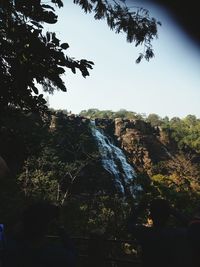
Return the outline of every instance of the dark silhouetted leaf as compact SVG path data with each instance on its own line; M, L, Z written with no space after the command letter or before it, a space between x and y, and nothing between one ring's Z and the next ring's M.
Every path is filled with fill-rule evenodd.
M44 4L43 4L40 6L47 9L51 9L52 11L56 11L55 10L52 6Z
M61 48L65 50L65 49L69 48L69 47L68 43L62 43L60 46Z

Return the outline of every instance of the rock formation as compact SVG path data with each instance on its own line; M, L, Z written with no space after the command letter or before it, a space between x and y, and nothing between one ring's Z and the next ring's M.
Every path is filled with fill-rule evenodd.
M137 167L139 171L145 171L150 174L151 173L152 165L153 164L163 160L169 159L169 153L163 141L164 137L160 134L161 130L153 127L148 123L144 121L140 120L125 120L117 118L115 121L115 134L117 138L121 145L122 149L126 152L130 162ZM163 140L159 137L162 136Z

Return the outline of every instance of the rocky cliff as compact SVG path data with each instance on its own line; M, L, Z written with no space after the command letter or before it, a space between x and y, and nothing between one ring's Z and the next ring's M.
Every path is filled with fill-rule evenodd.
M123 149L127 156L130 163L134 165L139 171L146 172L151 175L152 166L160 161L167 160L171 157L171 146L167 136L160 128L156 127L152 127L150 123L145 122L141 120L132 120L117 118L114 120L107 120L97 119L97 125L101 126L105 131L108 134L113 136L117 144Z

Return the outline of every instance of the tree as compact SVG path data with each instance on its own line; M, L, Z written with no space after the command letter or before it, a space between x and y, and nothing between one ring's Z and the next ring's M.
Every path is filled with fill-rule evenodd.
M33 140L29 143L37 144L38 135L41 141L38 150L32 147L24 162L22 170L18 172L18 176L17 180L20 188L27 200L30 198L33 199L42 198L49 199L62 205L72 192L74 190L76 191L80 183L79 179L82 171L86 167L92 162L97 160L98 156L96 145L94 141L87 121L83 121L78 117L67 117L64 113L60 112L56 113L55 126L43 136L45 132L40 129L31 128L37 132L32 136Z
M53 24L57 22L54 6L63 7L63 0L50 0L47 5L40 0L0 0L0 43L1 47L0 56L0 80L1 84L0 105L1 111L6 109L10 106L18 107L27 110L38 110L42 111L46 109L46 102L42 94L39 94L38 85L41 85L44 91L52 94L56 89L66 91L66 87L63 81L62 77L67 67L74 73L79 69L84 78L89 75L89 69L92 69L93 62L89 61L85 59L77 60L68 56L65 51L69 46L67 43L61 43L54 32L45 32L43 29L43 23ZM150 18L148 12L143 9L137 9L134 11L130 11L125 4L121 5L114 1L113 4L106 1L98 0L74 0L74 4L79 4L85 12L94 12L95 19L106 19L109 27L117 33L126 32L128 42L134 42L136 46L144 44L144 53L139 55L137 62L139 63L143 57L148 60L154 55L152 49L151 42L157 35L157 22L154 18Z
M149 114L147 118L147 122L150 122L153 127L158 126L160 126L162 124L161 119L157 114L151 113L153 114Z
M181 153L175 155L169 160L164 162L160 162L160 163L157 169L157 173L151 177L152 183L152 192L155 193L154 190L157 189L157 194L161 196L171 200L176 206L188 212L192 214L199 204L199 196L200 190L199 181L200 173L199 164L195 162L194 155L190 154L185 154Z
M190 127L195 126L198 122L198 121L195 115L187 115L184 120L184 121L186 124L187 125Z
M121 2L114 1L90 0L74 0L74 4L79 4L86 13L90 12L94 12L94 19L105 19L110 29L118 33L124 32L127 38L127 42L134 42L136 46L144 44L144 53L141 53L135 63L139 63L143 57L148 60L154 56L152 48L151 42L157 35L157 25L161 25L161 23L156 21L155 18L149 17L149 13L146 9L142 8L136 8L133 10L127 7L125 1L121 0Z
M177 117L172 118L170 121L166 121L162 120L162 127L164 130L168 135L171 140L175 141L175 142L179 149L181 149L187 151L196 151L198 154L200 150L200 120L194 115L189 115L182 119L181 119Z
M61 76L65 73L65 68L69 68L75 73L78 68L85 78L89 74L88 69L92 67L92 62L83 59L78 61L68 57L64 52L69 46L67 43L60 43L60 40L56 38L56 33L44 32L42 23L57 23L57 17L51 5L42 4L40 0L14 0L1 0L0 5L0 42L1 46L0 57L0 80L1 84L0 107L4 109L11 105L19 108L35 110L42 110L45 106L46 102L42 94L39 94L38 88L38 84L42 85L44 91L51 93L56 89L67 91ZM62 7L62 1L58 0L52 0L51 3Z

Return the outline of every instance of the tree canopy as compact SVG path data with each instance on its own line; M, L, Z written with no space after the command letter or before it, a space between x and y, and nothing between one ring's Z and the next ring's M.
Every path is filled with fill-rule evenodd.
M67 55L66 51L69 47L68 43L61 43L54 32L43 31L43 23L53 24L57 22L57 18L55 7L61 8L63 5L63 0L52 0L45 4L40 0L0 0L0 42L1 47L0 56L0 80L1 84L0 105L1 110L5 110L8 106L12 106L20 108L24 110L38 110L43 111L46 107L46 102L42 94L40 94L38 89L40 85L45 92L52 93L56 90L66 91L66 87L62 77L68 67L74 74L78 69L84 77L89 76L89 70L92 69L93 62L83 59L77 60ZM147 60L154 56L152 48L151 42L157 35L157 22L154 18L150 18L147 10L141 9L130 10L124 3L110 2L99 0L74 0L74 3L80 5L85 12L94 12L94 19L106 19L108 26L117 33L125 32L127 37L127 42L133 42L136 46L144 44L144 52L139 55L137 62L138 64L143 57Z

